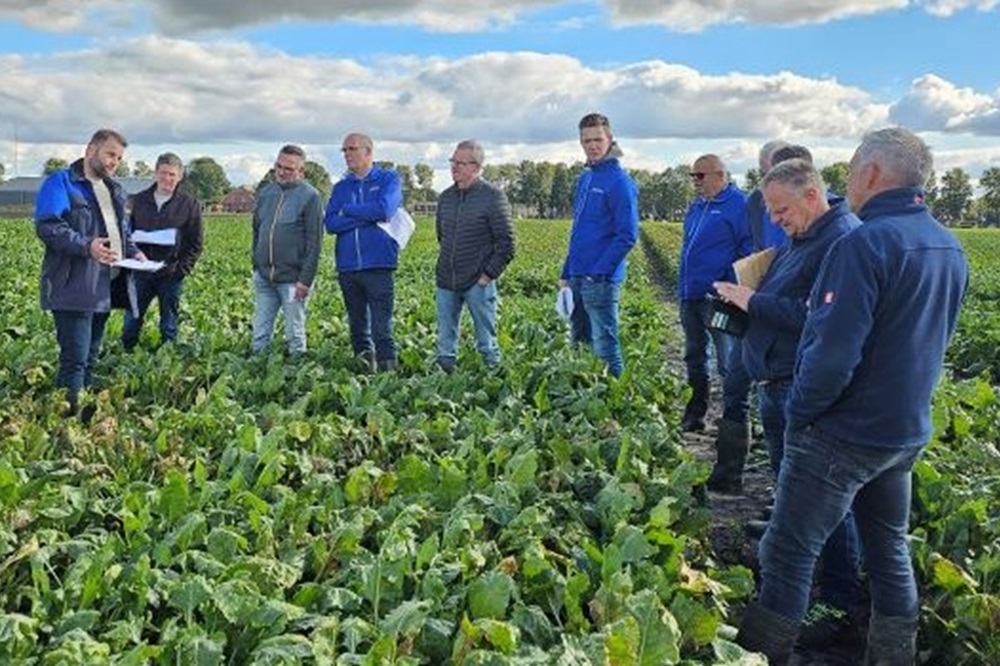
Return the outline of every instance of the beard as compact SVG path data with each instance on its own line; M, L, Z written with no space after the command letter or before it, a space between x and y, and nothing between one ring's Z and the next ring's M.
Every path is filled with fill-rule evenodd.
M88 159L88 166L95 177L100 178L106 178L112 176L98 157L92 157Z

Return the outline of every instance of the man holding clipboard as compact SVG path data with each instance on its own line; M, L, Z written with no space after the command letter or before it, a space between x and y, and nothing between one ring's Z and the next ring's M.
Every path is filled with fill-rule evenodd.
M192 271L202 251L203 233L200 204L194 196L177 188L183 176L183 164L178 156L168 152L159 156L155 164L155 184L134 196L130 219L133 239L149 260L162 262L162 267L154 272L137 270L135 274L138 312L137 316L126 310L121 341L124 348L131 351L138 343L145 314L154 298L158 300L160 343L174 341L177 337L179 305L184 278Z

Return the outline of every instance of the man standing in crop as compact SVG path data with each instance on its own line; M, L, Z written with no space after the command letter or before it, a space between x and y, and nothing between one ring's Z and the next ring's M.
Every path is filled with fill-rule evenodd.
M636 242L638 233L638 187L619 161L623 154L612 134L608 117L598 113L589 113L578 122L579 140L586 156L587 163L576 184L573 222L567 255L561 272L560 288L569 286L573 295L573 308L570 317L572 342L590 345L596 355L605 362L611 375L618 378L624 370L624 362L618 331L618 307L620 291L626 275L626 257Z
M685 215L678 282L681 323L685 339L684 358L691 395L685 407L681 427L686 431L704 431L710 390L709 359L709 343L714 345L718 375L725 383L732 346L732 339L729 334L706 327L706 316L709 304L705 297L713 292L712 283L718 281L735 282L732 262L751 253L752 240L746 217L746 195L730 181L725 165L717 155L708 154L698 157L693 164L690 174L697 195Z
M497 338L498 293L497 281L514 255L515 245L510 203L502 190L481 178L484 155L483 147L475 140L464 140L457 145L450 160L453 184L442 192L437 202L436 233L440 248L436 268L437 342L437 364L446 372L453 371L457 362L459 325L463 305L467 306L472 319L477 348L487 367L496 367L502 358Z
M896 127L867 133L850 161L847 199L863 224L832 245L813 286L786 409L787 426L774 514L760 545L760 595L744 615L737 639L742 646L765 653L774 665L787 663L807 607L815 563L824 543L852 506L870 581L871 609L865 664L914 664L919 603L907 540L912 469L931 433L930 402L968 283L968 263L959 242L928 211L922 190L932 170L932 155L924 142L910 131Z
M200 204L194 196L177 188L184 174L183 163L177 155L167 152L157 158L155 169L155 184L134 196L131 217L132 231L172 231L175 235L172 244L138 244L149 259L164 262L164 267L155 273L137 273L136 278L138 315L134 316L126 310L122 334L122 345L127 350L131 350L138 342L145 314L154 298L158 300L160 343L173 341L177 338L179 305L184 278L191 273L202 251L202 220Z
M253 324L252 351L261 353L270 343L278 310L283 312L286 338L289 352L298 353L306 351L306 307L317 272L322 239L323 205L318 191L304 179L306 155L300 146L288 144L280 149L274 167L274 181L264 184L258 192L253 217L253 243L252 252L255 305Z
M59 349L59 367L55 385L65 389L72 413L77 411L80 391L92 384L94 366L100 350L106 324L112 305L112 288L128 295L129 306L135 309L135 290L131 272L112 266L122 257L145 258L126 235L125 214L126 193L113 178L128 143L121 134L111 129L101 129L94 133L86 148L85 155L67 168L54 172L45 179L37 197L34 215L35 232L45 245L41 274L41 307L52 312Z
M397 358L393 335L394 277L398 263L399 245L380 224L388 221L403 203L401 180L394 170L374 165L372 139L364 134L350 133L343 139L342 150L348 171L334 186L328 203L324 222L327 232L336 234L335 259L339 282L347 314L353 351L367 370L387 371L396 368Z

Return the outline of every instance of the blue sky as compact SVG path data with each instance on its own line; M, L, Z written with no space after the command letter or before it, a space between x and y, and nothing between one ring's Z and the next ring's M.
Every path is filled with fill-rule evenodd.
M585 112L599 109L609 115L630 166L657 169L687 163L705 151L720 153L738 179L754 164L758 145L776 136L811 146L820 164L847 159L864 130L902 123L921 133L935 149L937 171L961 165L975 178L985 167L1000 166L1000 74L989 55L1000 30L1000 0L818 0L808 3L773 0L701 2L693 0L560 2L556 0L485 0L468 4L443 0L303 0L223 2L204 0L0 0L0 159L7 173L34 174L49 156L75 158L94 127L112 125L132 141L125 158L152 162L160 151L171 149L186 159L208 154L222 163L234 184L253 182L266 171L281 143L298 142L336 175L343 169L338 149L344 132L359 130L373 135L379 159L434 165L442 187L447 181L446 159L456 141L472 137L485 142L488 161L579 160L575 121Z

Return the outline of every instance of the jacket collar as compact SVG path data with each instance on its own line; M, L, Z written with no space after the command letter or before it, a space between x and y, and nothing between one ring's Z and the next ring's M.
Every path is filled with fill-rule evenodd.
M925 194L923 188L911 187L886 190L876 194L864 204L857 214L862 221L867 221L874 218L890 214L912 214L926 211Z

